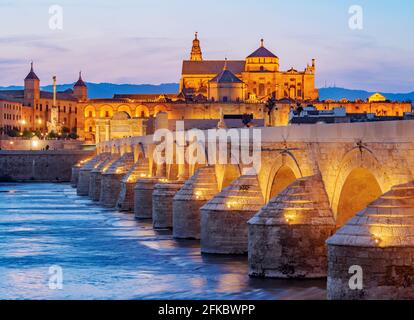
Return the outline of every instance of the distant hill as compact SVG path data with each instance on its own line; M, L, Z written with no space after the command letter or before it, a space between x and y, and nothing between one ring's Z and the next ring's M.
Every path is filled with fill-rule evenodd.
M89 98L112 98L114 94L140 94L163 93L177 93L179 89L179 85L176 83L170 83L157 85L145 84L123 84L101 83L87 83L89 91ZM349 100L361 99L365 100L375 92L372 92L333 87L319 89L320 100L332 99L333 100L338 100L345 98ZM390 100L401 101L405 101L409 100L414 101L414 92L409 93L380 93ZM57 85L58 91L63 91L74 86L72 84ZM12 86L8 87L0 87L0 90L17 90L23 88L20 86ZM42 87L43 90L52 92L53 87L50 85Z
M365 100L376 92L371 92L360 90L354 90L342 88L332 87L327 88L319 88L319 94L320 100L332 99L333 100L339 100L343 98L350 100L362 99ZM379 92L383 95L388 99L392 101L405 101L409 100L414 101L414 92L408 93L385 93Z
M112 98L115 93L120 94L145 94L168 93L177 93L179 90L179 85L175 83L159 84L161 85L141 84L137 85L131 84L123 84L101 83L87 83L88 89L88 93L90 98ZM65 84L56 86L58 91L63 91L70 88L73 88L73 84ZM11 86L7 87L0 87L0 90L20 90L24 88L21 86ZM41 87L42 90L52 92L54 87L51 85Z

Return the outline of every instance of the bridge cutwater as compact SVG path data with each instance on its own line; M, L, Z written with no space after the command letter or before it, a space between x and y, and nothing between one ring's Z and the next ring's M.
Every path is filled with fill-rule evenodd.
M125 138L98 143L96 156L85 160L73 167L72 183L79 195L88 196L102 205L134 214L137 219L153 219L153 228L172 228L174 237L180 239L200 239L201 252L213 254L248 254L249 276L280 278L327 278L328 299L393 299L414 298L414 160L414 121L392 122L303 125L297 126L260 128L262 138L260 171L253 175L245 175L241 167L235 164L219 165L157 164L153 157L155 145L151 136ZM363 271L363 290L351 290L349 286L351 266L360 266Z

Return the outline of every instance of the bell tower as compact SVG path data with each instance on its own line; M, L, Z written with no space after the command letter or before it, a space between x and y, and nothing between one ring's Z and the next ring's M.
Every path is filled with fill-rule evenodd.
M24 103L25 105L34 106L36 102L38 102L40 98L40 81L36 74L35 74L33 66L33 62L31 62L31 68L29 73L26 77L24 81Z
M192 61L203 61L201 48L200 46L200 42L198 38L198 32L195 32L195 38L193 41L193 42L190 59Z
M88 91L87 86L84 81L83 81L81 72L79 72L79 77L78 81L74 84L74 88L73 89L75 98L76 98L80 101L86 101L88 98Z

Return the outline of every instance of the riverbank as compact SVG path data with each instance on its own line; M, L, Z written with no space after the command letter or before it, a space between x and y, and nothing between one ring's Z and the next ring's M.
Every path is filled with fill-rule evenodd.
M72 166L84 159L93 155L96 151L72 150L60 150L38 151L6 151L2 150L0 153L0 181L15 181L58 182L69 182L71 178Z

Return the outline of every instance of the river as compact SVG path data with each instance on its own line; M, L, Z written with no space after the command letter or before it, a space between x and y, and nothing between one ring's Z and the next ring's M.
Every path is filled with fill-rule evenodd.
M150 221L136 221L132 215L101 207L87 198L76 196L76 190L65 184L39 183L0 183L0 299L267 299L325 299L325 280L295 281L289 280L253 279L247 276L247 257L201 255L198 241L177 241L172 238L171 231L154 231Z

